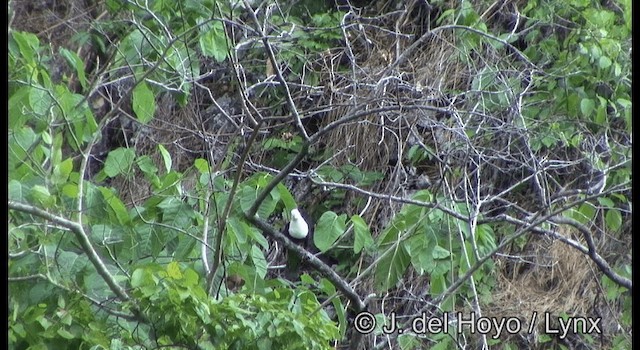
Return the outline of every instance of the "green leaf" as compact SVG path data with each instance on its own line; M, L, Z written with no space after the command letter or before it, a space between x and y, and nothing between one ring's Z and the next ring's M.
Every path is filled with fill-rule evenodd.
M158 150L159 150L163 160L165 167L165 169L167 173L171 171L172 165L172 160L171 156L168 151L162 144L158 144Z
M75 69L80 83L83 89L86 90L87 86L87 80L85 74L85 68L84 63L80 57L75 53L64 48L60 48L60 53L67 61L70 66Z
M187 236L180 236L177 247L176 247L174 255L175 259L180 260L184 260L190 257L191 254L196 246L197 241Z
M279 195L280 199L283 203L284 204L287 211L289 211L297 207L297 205L294 198L286 186L281 183L277 184L277 188Z
M377 292L384 292L395 286L397 282L401 280L411 260L409 255L401 244L397 244L390 247L391 251L380 260L377 266L374 279Z
M118 175L125 173L129 173L132 165L135 158L135 150L128 148L117 148L116 150L110 151L105 162L104 171L106 175L112 178Z
M75 338L75 336L71 333L65 329L62 328L58 329L57 332L55 332L63 338L69 340Z
M605 218L608 229L612 231L616 231L621 227L622 223L622 217L620 211L619 211L615 209L609 209L606 213Z
M30 63L35 61L35 55L39 49L39 39L35 34L27 32L11 31L12 37L17 44L21 55Z
M446 259L451 255L450 251L438 245L437 245L433 248L432 255L433 259L437 260L438 259Z
M434 296L436 296L446 291L447 286L446 285L446 281L444 276L439 274L435 275L431 275L430 280L430 294Z
M581 111L584 116L589 117L595 107L595 102L593 99L583 98L580 103L580 107Z
M256 214L262 219L268 218L272 214L276 207L277 203L279 199L279 195L275 188L270 193L261 204ZM247 212L256 201L259 194L259 190L250 186L244 186L240 191L240 206L243 211Z
M206 174L210 173L211 169L207 160L200 158L199 158L194 161L194 165L198 171L202 174Z
M255 245L252 245L251 250L251 258L256 269L257 275L261 278L265 278L267 271L267 263L262 250Z
M266 250L270 249L269 248L269 244L268 242L262 233L257 229L248 225L245 223L243 223L246 228L245 233L251 238Z
M157 178L156 175L158 171L158 170L153 161L150 157L145 155L146 156L138 157L136 161L136 162L140 170L146 175L152 178Z
M234 216L229 218L226 223L227 235L229 242L233 242L233 244L238 243L244 245L247 241L247 236L248 226L245 222Z
M153 279L151 274L144 269L140 268L135 270L131 276L131 285L133 288L137 288L145 286L154 284Z
M173 226L186 229L186 228L191 227L193 220L195 216L193 208L180 200L180 198L175 196L168 196L157 205L162 211L162 222Z
M622 106L624 108L631 108L632 104L633 103L629 100L621 98L617 99L616 102Z
M23 201L23 190L21 182L16 180L10 180L9 183L8 187L8 191L9 199L15 201Z
M112 211L119 223L123 225L127 224L130 220L129 216L127 212L126 208L120 199L109 189L102 186L98 188L102 195L105 201L108 203L109 207Z
M173 279L178 280L182 279L183 276L178 263L179 262L173 261L172 262L168 264L166 269L168 277Z
M29 104L34 113L40 116L44 116L47 115L52 103L52 98L48 91L41 87L34 86L29 92Z
M346 215L341 215L339 216L335 213L331 211L326 211L320 218L315 228L315 231L313 239L316 246L320 251L324 252L328 250L344 232L346 227Z
M196 286L198 285L199 277L198 273L192 269L188 268L187 267L184 271L183 276L183 285L188 286Z
M8 107L9 125L9 129L14 130L21 128L24 124L28 117L23 112L24 108L28 103L29 93L32 88L27 86L22 86L9 97Z
M144 124L148 123L154 116L156 107L155 98L153 93L145 82L142 82L134 88L132 98L132 104L133 110L137 117L140 122Z
M354 241L354 253L358 254L363 248L368 250L374 246L374 242L372 237L368 226L364 220L358 215L353 215L351 218L351 222L353 223L355 236Z
M606 69L610 67L612 64L612 63L611 59L606 56L601 56L598 63L600 68L602 69Z
M596 116L594 121L598 124L602 126L607 126L608 122L607 121L607 101L604 97L599 96L598 97L600 104L599 104L596 112Z
M74 184L67 184L63 186L62 187L62 194L70 198L78 198L78 185Z
M607 208L613 208L615 205L613 201L608 197L598 197L597 200L601 205Z
M34 185L31 189L30 194L31 198L39 204L40 204L47 208L51 206L55 203L55 197L51 195L49 191L46 187L39 185Z
M69 158L54 166L53 174L51 179L53 184L57 185L66 183L73 168L73 163L71 158Z
M18 130L9 133L9 175L12 176L12 170L23 164L27 155L27 151L32 151L31 148L34 143L38 141L38 137L30 127L23 127Z
M212 24L209 30L199 36L199 42L200 48L204 56L212 57L219 62L223 62L227 58L228 52L227 38L222 23L218 21Z

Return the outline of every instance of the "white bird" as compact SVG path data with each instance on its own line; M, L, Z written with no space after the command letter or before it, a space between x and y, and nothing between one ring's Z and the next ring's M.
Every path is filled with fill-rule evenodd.
M288 231L290 237L301 240L306 238L309 232L309 227L307 223L297 208L291 209L291 220L289 224Z

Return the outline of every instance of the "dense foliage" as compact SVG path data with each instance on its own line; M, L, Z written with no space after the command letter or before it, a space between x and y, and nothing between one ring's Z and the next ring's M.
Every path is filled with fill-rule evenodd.
M9 224L9 347L16 349L76 348L81 349L325 349L347 346L453 349L483 344L507 350L527 346L629 348L631 341L630 189L631 185L631 1L539 0L502 4L480 1L418 3L373 1L360 9L313 1L108 1L85 10L68 3L67 16L75 11L100 14L78 26L69 40L48 44L45 30L28 32L26 5L10 2L8 114ZM440 317L458 312L518 312L518 317L529 311L494 307L510 298L506 290L540 282L555 284L545 291L562 294L580 284L588 296L550 314L559 319L580 311L606 318L604 336L577 332L566 340L536 331L536 339L498 338L450 330L449 334L384 334L381 324L392 312L406 316L400 323L421 312ZM312 206L319 260L300 252L279 234L291 208ZM448 172L439 180L405 190L406 179L437 164ZM368 309L379 322L364 340L354 329L354 315ZM276 273L284 251L302 256L303 274ZM556 274L568 265L589 266L584 275L554 277L553 265L564 259ZM438 126L453 135L445 142L427 143L426 130ZM441 106L425 93L428 88L455 101ZM446 42L439 53L446 64L430 64L439 41ZM401 139L401 130L415 136L419 124L423 139ZM372 148L399 149L396 159ZM417 116L404 130L395 121ZM371 134L352 132L357 127L373 127ZM406 167L405 183L392 176ZM430 78L442 73L439 89ZM546 253L557 259L547 267ZM195 146L181 142L188 139L198 140ZM307 190L294 189L305 182Z

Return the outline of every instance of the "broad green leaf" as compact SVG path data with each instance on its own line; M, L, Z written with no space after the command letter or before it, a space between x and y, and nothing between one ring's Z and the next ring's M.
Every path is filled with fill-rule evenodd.
M34 143L38 140L38 137L30 127L24 127L9 133L9 164L14 166L9 167L9 172L10 176L12 170L19 165L22 165L27 155L27 151L32 151L31 148Z
M146 156L137 157L136 162L141 171L146 175L152 177L156 175L158 171L158 169L155 165L153 161L150 157L145 155Z
M20 182L16 180L10 180L8 186L8 191L9 199L13 201L23 201L23 190L21 182Z
M243 212L247 212L256 201L260 190L251 186L244 186L240 191L239 196L240 206ZM261 204L256 214L257 214L259 218L266 219L272 214L276 207L279 197L278 193L275 188L265 199Z
M110 151L105 162L104 169L105 174L110 177L114 177L118 175L123 174L129 173L132 165L135 158L135 150L128 148L117 148L117 149Z
M595 101L592 99L587 98L583 98L580 103L580 109L582 113L585 117L589 117L594 109L595 107Z
M631 108L632 104L632 102L626 99L620 98L615 101L622 106L624 108Z
M433 252L436 242L432 240L426 235L418 234L419 235L414 235L402 243L402 244L411 258L411 262L414 268L420 275L426 272L430 273L434 268L435 266L433 258Z
M132 96L132 104L133 110L137 117L140 122L144 124L148 123L153 117L155 113L156 106L154 94L145 82L142 82L134 88Z
M432 253L432 258L436 260L441 259L447 259L451 254L451 252L444 248L438 245L437 245L433 248Z
M596 96L600 102L596 110L596 115L594 121L598 124L604 126L608 125L607 124L607 111L606 113L608 103L606 99L600 96Z
M342 215L338 216L335 212L327 211L320 218L316 226L313 239L316 246L320 251L324 252L330 248L344 232L346 227L346 216Z
M67 61L70 66L75 69L77 76L82 88L86 90L87 86L87 80L85 74L85 68L84 63L80 57L75 53L64 48L60 48L60 53Z
M615 209L608 209L605 215L606 225L607 223L607 228L612 231L616 231L621 227L622 223L622 217L620 211L619 211Z
M285 206L285 208L289 211L297 207L297 205L294 198L291 194L287 187L281 183L277 184L277 189L279 193L281 201L282 201Z
M183 277L184 277L183 281L183 285L186 286L197 286L199 281L199 276L197 272L190 268L186 268L183 273Z
M384 292L395 286L397 282L401 280L411 260L409 255L401 244L391 245L392 252L390 252L381 259L376 267L374 281L377 292Z
M85 268L89 266L89 262L85 255L81 255L70 251L59 251L56 255L56 259L59 265L56 273L60 273L63 278L66 276L75 276L82 273Z
M173 279L178 280L182 279L183 276L179 266L179 262L173 261L172 262L168 264L166 269L167 273L167 276Z
M190 257L196 247L197 241L190 237L181 235L179 238L178 244L175 250L174 258L178 260L184 260Z
M615 204L614 203L609 197L598 197L597 200L601 205L607 208L613 208Z
M430 350L445 350L453 348L452 343L452 339L455 339L452 337L444 337L441 339L439 339L433 347L430 347Z
M484 254L496 248L495 237L492 227L488 225L477 225L476 235L479 247L480 253Z
M434 296L438 296L439 295L445 291L447 287L446 284L446 280L444 276L442 275L431 275L430 278L430 294Z
M53 173L51 179L53 184L57 185L66 183L73 168L73 163L71 158L69 158L54 166Z
M125 206L119 198L109 189L102 186L98 188L102 195L104 199L108 204L108 209L110 209L115 216L119 223L123 225L127 224L130 220L128 213Z
M606 56L601 56L598 63L600 68L602 69L606 69L610 67L612 63L611 59Z
M262 233L257 229L248 225L247 226L245 222L246 231L247 235L253 239L253 241L257 242L263 249L268 250L269 248L269 244L268 242Z
M471 242L465 240L464 244L466 248L466 253L461 247L461 254L459 254L460 259L459 262L459 267L458 274L461 275L465 274L469 269L470 267L474 266L475 262L475 255L473 252L473 247L471 246Z
M305 273L304 273L300 276L300 280L303 284L310 285L315 285L315 280L309 274ZM326 286L321 284L321 288L323 288ZM326 294L330 295L332 294L328 293Z
M257 275L261 278L265 278L267 271L267 263L262 250L255 245L252 245L251 250L251 258L256 269Z
M200 158L199 158L194 161L194 165L198 171L202 174L206 174L210 173L211 169L207 160Z
M34 185L31 189L30 193L30 197L36 202L41 205L47 208L51 206L55 203L55 197L51 195L49 191L46 187L39 185Z
M164 199L156 206L162 210L162 222L172 226L185 229L191 227L195 216L193 207L192 207L181 201L179 197L173 196L169 196Z
M228 52L228 45L226 36L222 22L218 21L212 24L209 30L199 36L199 42L203 55L214 58L217 62L223 62L227 58Z
M48 91L41 87L34 86L30 89L29 94L29 102L30 106L34 113L40 116L45 116L47 115L52 104L52 100L51 96Z
M148 271L142 268L137 268L133 273L131 277L131 286L134 288L138 288L143 286L148 285L154 284L152 276Z
M229 240L230 244L235 244L237 243L243 245L247 242L247 235L246 233L248 226L245 222L240 220L239 218L234 216L229 218L226 222L227 236L226 238Z
M28 103L29 93L32 88L27 86L22 86L9 97L8 108L9 125L9 129L16 130L23 127L24 124L28 117L23 110Z
M354 253L358 254L363 249L370 249L374 246L374 242L372 237L368 226L362 218L358 215L354 215L350 218L354 226L354 232L355 236L354 241Z
M411 334L402 334L398 336L398 341L399 349L402 350L410 350L419 349L421 344L419 340L415 335Z
M35 34L27 32L13 31L12 29L11 33L13 38L17 44L21 55L29 62L35 61L35 57L39 49L39 39Z
M41 135L43 142L47 145L51 145L53 140L52 139L51 135L46 130L42 132Z
M75 336L64 328L59 328L56 333L62 337L63 338L68 340L76 338L75 337Z
M77 198L78 194L79 194L78 185L69 183L64 185L62 189L62 193L66 196L70 198Z

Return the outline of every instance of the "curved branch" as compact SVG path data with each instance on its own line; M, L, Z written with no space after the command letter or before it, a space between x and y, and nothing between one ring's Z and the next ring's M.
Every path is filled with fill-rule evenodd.
M81 247L99 274L104 280L114 294L122 301L131 301L131 299L124 290L115 280L115 279L107 269L104 263L98 255L91 243L87 234L82 226L76 222L67 219L50 213L41 209L28 204L8 200L8 208L11 209L34 215L66 228L73 232ZM140 310L134 305L132 310L138 319L143 322L146 319Z
M560 216L556 216L551 219L556 223L569 225L581 232L587 243L588 251L583 253L589 256L603 273L615 283L626 288L631 292L632 290L632 281L615 273L607 261L598 254L597 254L595 245L590 231L576 220Z
M254 217L260 206L265 199L277 185L279 183L294 170L296 166L308 153L309 143L303 142L301 149L297 155L269 182L261 192L256 199L254 203L245 215L249 217Z
M364 302L350 285L332 269L319 259L309 252L291 241L283 234L278 231L272 226L265 221L254 216L245 215L246 219L264 232L283 243L285 247L294 252L302 259L307 262L328 279L353 303L357 312L363 311L366 307Z
M216 241L213 246L214 250L214 259L212 263L211 271L209 273L207 284L207 289L209 294L213 291L213 283L215 275L222 261L222 241L224 230L229 213L230 213L233 201L242 173L244 165L252 146L256 139L263 122L262 118L255 127L242 155L239 164L233 184L227 199L225 207L221 216L218 221Z

